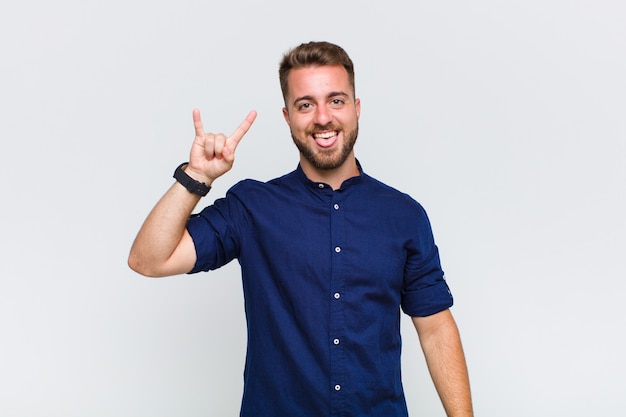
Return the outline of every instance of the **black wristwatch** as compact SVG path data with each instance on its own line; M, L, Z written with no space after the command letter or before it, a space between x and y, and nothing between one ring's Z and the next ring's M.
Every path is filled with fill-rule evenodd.
M197 195L202 196L206 196L211 188L210 186L202 182L198 181L191 177L184 171L183 167L189 164L188 162L184 162L176 168L173 177L190 192Z

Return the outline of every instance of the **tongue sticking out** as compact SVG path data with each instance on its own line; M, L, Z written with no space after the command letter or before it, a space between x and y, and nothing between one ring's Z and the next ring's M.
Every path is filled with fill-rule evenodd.
M320 134L314 134L313 137L318 146L324 148L328 148L334 145L338 137L338 133L335 131L331 132L328 132Z

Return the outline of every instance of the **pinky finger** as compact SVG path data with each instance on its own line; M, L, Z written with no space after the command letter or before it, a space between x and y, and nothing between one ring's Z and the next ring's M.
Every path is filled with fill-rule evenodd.
M204 130L203 126L199 109L195 108L192 113L195 131L196 136L200 137L204 136Z

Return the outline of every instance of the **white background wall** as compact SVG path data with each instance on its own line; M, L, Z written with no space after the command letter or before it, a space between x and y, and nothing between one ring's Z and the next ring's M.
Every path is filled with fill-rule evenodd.
M0 287L0 416L233 416L238 414L245 346L245 325L238 268L236 262L215 273L150 281L133 273L125 265L131 241L148 211L172 182L175 165L187 159L193 135L191 109L201 107L207 129L230 133L251 108L258 109L259 117L239 148L235 168L216 184L205 204L222 195L235 181L247 177L268 180L296 167L297 153L282 117L276 66L283 51L308 40L329 40L344 46L355 62L362 113L357 155L368 173L416 197L429 212L456 304L453 310L461 329L471 374L477 416L537 417L622 415L625 406L624 284L626 144L626 5L620 0L572 0L386 2L200 1L158 1L34 0L0 5L0 180L2 185ZM443 416L410 324L403 322L405 387L412 415Z

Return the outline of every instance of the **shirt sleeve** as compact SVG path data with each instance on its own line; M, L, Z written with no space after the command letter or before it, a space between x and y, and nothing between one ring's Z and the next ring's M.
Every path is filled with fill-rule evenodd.
M444 273L441 267L438 249L434 240L429 220L426 213L420 205L416 217L411 223L413 227L411 229L412 235L407 247L407 257L402 295L401 306L405 313L414 317L432 315L453 306L453 297L445 280Z
M240 225L245 223L247 218L247 212L239 199L229 191L226 197L216 200L214 204L203 209L200 213L192 215L188 220L186 227L192 238L196 251L196 264L190 273L213 270L225 265L239 256L240 248Z

